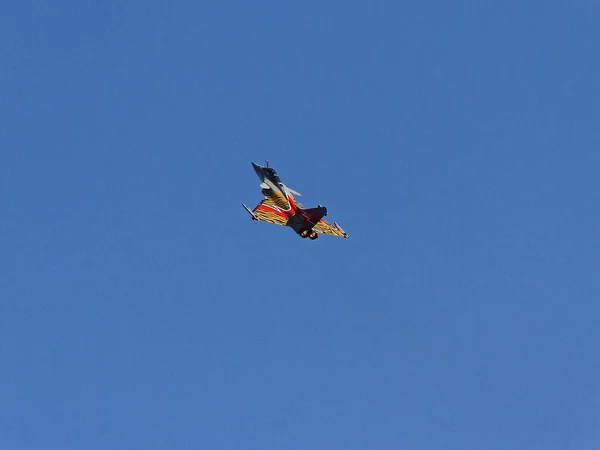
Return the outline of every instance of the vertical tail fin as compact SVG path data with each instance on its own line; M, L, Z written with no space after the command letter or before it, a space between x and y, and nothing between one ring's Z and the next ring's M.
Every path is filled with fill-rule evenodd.
M323 217L327 215L327 208L322 206L318 206L320 207L307 209L303 210L303 214L306 220L308 220L313 226L317 224Z

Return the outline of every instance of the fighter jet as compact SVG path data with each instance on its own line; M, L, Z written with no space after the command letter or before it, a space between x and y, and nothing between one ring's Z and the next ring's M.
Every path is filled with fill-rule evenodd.
M252 166L261 181L260 185L264 198L252 211L246 204L242 205L251 216L253 220L260 220L290 227L302 238L317 239L319 233L348 238L348 234L336 223L330 224L322 218L327 215L327 208L319 205L315 208L306 209L294 199L294 195L301 196L301 194L284 185L273 168L270 168L267 160L265 167L252 162Z

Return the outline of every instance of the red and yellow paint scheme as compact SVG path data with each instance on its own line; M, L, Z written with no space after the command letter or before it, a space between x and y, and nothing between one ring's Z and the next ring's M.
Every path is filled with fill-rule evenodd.
M348 238L350 236L336 223L331 224L322 217L327 216L327 208L320 205L315 208L306 209L294 198L293 194L301 195L289 188L282 183L274 169L268 167L268 161L265 167L252 163L255 171L261 180L261 186L264 198L253 210L243 205L250 214L253 220L260 220L290 227L303 238L317 239L319 233Z

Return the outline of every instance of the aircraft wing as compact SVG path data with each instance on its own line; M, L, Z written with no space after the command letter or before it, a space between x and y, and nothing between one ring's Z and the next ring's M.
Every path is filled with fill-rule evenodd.
M335 221L333 225L329 223L322 218L313 228L314 231L318 233L325 234L347 238L349 238L349 236Z
M286 215L283 213L277 213L277 207L269 199L265 199L255 207L252 213L256 219L272 223L279 225L286 225L288 220Z

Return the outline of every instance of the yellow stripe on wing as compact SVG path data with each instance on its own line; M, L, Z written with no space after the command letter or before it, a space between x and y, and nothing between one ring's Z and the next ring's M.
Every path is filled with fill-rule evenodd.
M348 237L345 233L334 226L325 221L326 220L321 219L313 228L314 231L318 233L327 234L335 236L344 237Z
M271 211L267 211L262 209L258 209L258 206L253 212L258 219L261 220L280 225L286 225L287 219L276 213Z

